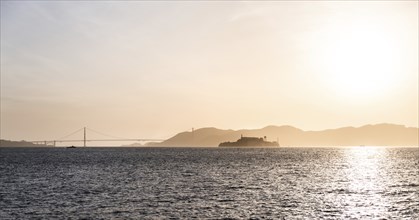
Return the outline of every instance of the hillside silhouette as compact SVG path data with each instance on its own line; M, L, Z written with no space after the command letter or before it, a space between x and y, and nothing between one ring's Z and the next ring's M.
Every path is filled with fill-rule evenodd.
M31 142L23 141L25 140L19 141L15 141L5 140L1 139L0 142L0 147L47 147L46 145L42 144L35 144Z
M360 127L344 127L335 129L331 129L319 131L306 131L290 126L268 126L261 129L225 130L214 128L204 128L198 129L193 132L182 132L160 143L148 143L147 146L161 146L188 147L192 146L199 147L213 147L217 146L222 142L235 141L241 137L241 135L251 137L260 137L267 136L268 140L273 141L279 140L280 146L358 146L362 145L369 146L419 146L419 128L410 127L406 127L402 125L388 124L377 124L375 125L367 125Z

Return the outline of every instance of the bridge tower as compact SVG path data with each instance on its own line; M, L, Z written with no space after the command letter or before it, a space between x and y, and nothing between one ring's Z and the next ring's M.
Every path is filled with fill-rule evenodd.
M84 147L86 147L86 127L84 127L84 137L83 141L84 143Z

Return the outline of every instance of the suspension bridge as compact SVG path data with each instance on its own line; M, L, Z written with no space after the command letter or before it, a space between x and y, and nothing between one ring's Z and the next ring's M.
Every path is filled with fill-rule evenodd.
M138 138L123 138L110 135L91 129L92 128L83 127L69 134L57 139L53 140L45 140L41 141L37 140L33 141L29 141L35 144L42 144L48 146L52 146L56 147L57 143L72 142L82 142L84 147L88 146L87 145L86 142L113 142L134 141L138 141L142 142L153 141L163 141L166 139ZM108 138L105 139L88 139L87 136L87 131L92 132ZM83 134L83 138L77 139L66 139L74 135L77 133L81 133Z

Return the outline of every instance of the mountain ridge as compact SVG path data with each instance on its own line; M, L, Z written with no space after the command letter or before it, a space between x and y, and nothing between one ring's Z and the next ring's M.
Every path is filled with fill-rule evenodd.
M219 143L229 141L235 141L239 139L241 135L252 137L262 137L267 136L269 140L274 141L278 139L281 146L357 146L361 145L376 146L419 146L419 128L387 123L380 124L369 124L358 127L351 126L315 131L310 130L306 131L289 125L275 126L277 125L270 125L257 129L241 129L237 130L227 129L220 129L212 127L206 127L197 129L193 131L179 133L168 139L159 143L149 143L145 146L189 147L217 147Z

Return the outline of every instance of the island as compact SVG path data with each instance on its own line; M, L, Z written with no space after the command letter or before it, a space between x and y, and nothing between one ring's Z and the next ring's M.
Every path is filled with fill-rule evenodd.
M278 142L272 142L266 141L266 136L262 138L263 137L257 138L259 137L243 137L243 134L240 139L239 139L235 142L223 142L219 144L219 147L277 147L279 146Z

